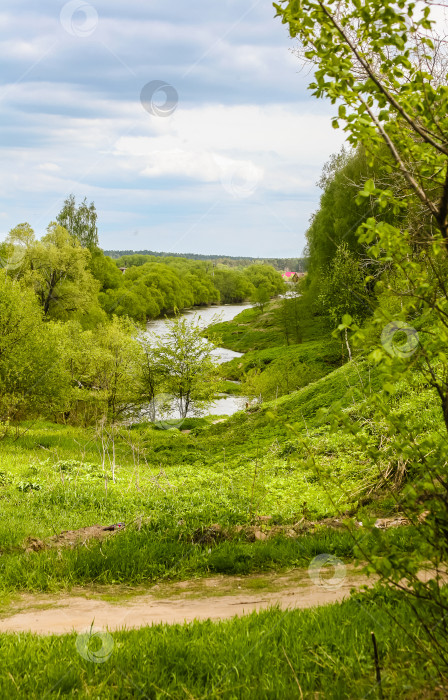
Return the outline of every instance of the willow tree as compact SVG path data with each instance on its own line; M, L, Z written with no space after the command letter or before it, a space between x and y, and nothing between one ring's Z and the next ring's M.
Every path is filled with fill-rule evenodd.
M406 0L283 0L273 5L293 38L298 39L300 57L314 66L314 78L309 87L317 98L326 97L336 106L332 126L345 129L350 145L363 144L372 165L380 163L390 177L388 185L374 178L366 181L358 199L370 198L378 208L390 208L396 215L394 224L371 215L359 230L359 241L369 247L371 258L389 269L379 280L377 293L389 303L379 304L375 316L378 343L369 356L383 377L383 392L366 396L367 405L372 408L378 425L387 425L384 443L369 448L372 461L380 470L385 461L404 460L407 474L412 477L403 491L392 491L399 507L417 527L415 551L405 554L381 542L369 553L363 539L360 549L386 584L407 591L426 631L433 660L439 669L448 665L448 600L441 573L448 560L448 475L447 471L448 391L448 128L447 45L433 17L429 0L417 3ZM409 427L398 411L391 412L388 393L394 393L397 380L419 383L433 387L439 400L441 423L425 434ZM417 572L429 564L436 575L427 583L420 580ZM403 330L407 339L401 346L390 337ZM348 430L360 431L360 425L343 418ZM340 328L353 327L352 319L346 314ZM359 337L372 338L359 330Z
M40 240L36 240L32 228L27 224L22 224L10 231L5 244L13 250L20 262L6 268L9 274L19 279L28 287L33 288L42 308L45 319L60 319L65 320L76 315L85 315L98 305L97 296L100 284L94 278L89 269L91 254L69 235L66 229L53 221L47 228L47 232ZM16 254L20 250L20 256Z

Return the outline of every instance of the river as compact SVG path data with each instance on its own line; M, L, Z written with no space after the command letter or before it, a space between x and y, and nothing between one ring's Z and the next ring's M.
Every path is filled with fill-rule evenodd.
M251 308L253 304L245 303L240 304L230 304L185 310L181 316L194 321L196 318L204 329L216 322L225 322L230 321L242 311L246 308ZM243 408L246 401L245 397L221 394L215 400L206 410L206 415L232 415ZM242 357L243 353L236 352L225 348L217 347L212 351L218 365L238 357ZM163 337L167 332L167 328L166 319L158 319L147 324L147 333L150 338L152 334ZM174 419L179 417L173 401L173 409L171 414L163 416L166 419Z

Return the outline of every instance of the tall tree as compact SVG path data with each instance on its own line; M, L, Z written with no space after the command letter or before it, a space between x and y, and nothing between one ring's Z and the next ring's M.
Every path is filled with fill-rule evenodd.
M93 202L88 205L86 197L77 207L75 197L72 193L65 201L61 210L56 219L58 223L66 229L73 237L77 239L82 246L92 251L99 246L98 245L97 211Z
M45 318L65 319L77 314L81 315L86 313L97 304L97 296L99 284L93 277L89 270L90 252L80 246L77 240L74 241L66 229L53 221L47 228L47 234L38 242L27 230L27 244L20 270L20 277L26 285L33 288L41 304ZM10 232L7 241L10 245L23 244L23 228L17 227Z
M140 379L144 358L140 343L136 340L136 326L128 319L114 318L92 330L83 331L79 323L71 322L65 324L64 352L73 388L70 408L71 418L82 416L84 420L105 418L113 424L125 413L135 408L139 400Z
M285 294L274 310L274 317L275 321L284 334L286 343L288 345L302 342L302 329L301 324L304 312L304 307L297 292L293 291Z
M255 304L260 310L263 314L266 304L270 301L270 291L268 287L261 283L260 286L256 287L253 292L251 296L251 302Z

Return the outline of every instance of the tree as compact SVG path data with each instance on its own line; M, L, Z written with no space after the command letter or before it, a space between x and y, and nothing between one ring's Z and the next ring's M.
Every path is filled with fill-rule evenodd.
M81 246L93 251L98 247L98 239L97 214L94 203L87 204L87 197L77 207L75 197L72 193L65 201L61 210L56 219L58 223L68 231L73 238L77 239Z
M244 376L241 385L241 392L243 396L264 401L272 400L295 391L315 381L320 375L318 370L314 367L305 363L291 355L282 356L266 365L260 362L261 366L250 369Z
M270 297L280 294L286 290L287 286L285 282L278 271L270 265L258 264L252 264L244 270L244 275L252 285L256 288L261 286L267 289Z
M307 307L301 301L300 295L296 292L287 292L280 301L274 310L274 317L276 322L282 330L285 336L286 344L302 342L302 324L305 313L307 313Z
M42 413L48 415L62 409L69 392L69 379L65 369L65 361L59 339L59 330L57 326L43 322L41 309L32 291L23 287L17 280L13 280L2 273L0 282L0 421L17 419L29 415Z
M368 297L364 283L364 275L356 258L350 252L346 243L342 243L337 250L333 262L324 272L321 284L321 292L319 296L319 301L323 311L329 317L334 329L342 321L343 317L347 315L358 324L368 316L370 310ZM343 332L349 357L351 360L351 351L348 339L348 328L344 327Z
M69 235L66 229L52 221L47 229L47 234L39 241L35 241L33 231L27 233L27 242L22 263L18 272L25 285L33 288L40 303L46 319L66 319L74 316L87 314L97 303L98 284L89 271L90 253ZM17 227L10 232L7 242L12 245L21 244L23 240L21 228Z
M148 339L152 346L152 357L158 373L163 379L163 386L166 393L172 396L177 403L180 418L185 418L190 411L197 412L203 409L212 402L216 392L217 380L217 368L212 356L214 345L209 341L204 339L200 322L200 317L192 320L182 317L167 321L167 334Z
M91 252L91 257L89 265L91 271L93 275L101 284L100 290L104 291L108 289L116 289L123 283L123 275L114 262L110 257L105 256L101 249L98 248Z
M137 339L137 329L129 319L120 319L114 316L111 321L100 325L94 330L83 331L79 323L73 322L65 323L66 335L64 351L73 389L70 412L74 418L79 414L84 422L105 419L113 424L121 417L127 413L137 409L139 404L139 393L144 355L140 344Z
M332 121L336 129L342 121L350 143L354 146L363 143L374 164L373 155L400 176L401 193L377 188L372 180L367 180L364 195L377 197L381 207L391 204L398 213L407 204L402 201L405 191L411 191L421 203L423 210L444 241L448 241L448 92L444 78L446 71L446 52L444 40L436 35L430 18L430 3L421 11L412 1L374 0L366 7L356 0L325 4L322 0L282 0L274 5L283 22L288 24L291 36L299 39L306 59L316 66L315 81L309 85L316 97L328 96L332 103L339 103L338 114Z
M151 421L155 422L157 418L157 413L163 406L157 406L157 398L163 390L163 383L164 377L162 373L163 369L158 360L157 354L151 344L150 340L147 338L141 339L141 343L143 351L143 359L139 397L142 404L148 408Z
M23 267L27 251L35 240L34 231L28 223L22 223L13 228L9 233L5 241L0 246L0 268L4 268L8 274L14 277L20 276L21 271Z
M267 304L270 299L270 292L268 288L264 285L260 285L254 289L254 291L251 296L251 300L260 310L263 313L265 305Z
M220 299L222 303L239 303L244 301L249 298L254 289L253 285L247 278L242 271L232 269L222 266L218 266L214 271L213 281L220 294Z
M367 4L354 0L326 3L322 0L287 0L274 5L283 22L289 24L290 35L299 38L304 57L315 65L315 80L310 86L316 97L328 96L333 104L338 103L338 112L332 123L337 128L342 122L352 145L363 143L372 165L379 161L391 177L391 185L368 178L357 200L373 199L376 209L391 209L395 221L381 221L375 214L366 220L359 231L359 242L369 247L369 255L387 269L377 283L377 296L386 296L388 304L378 304L369 329L359 329L347 314L340 328L356 330L358 342L363 345L376 334L370 358L383 381L383 391L365 395L372 423L386 428L384 438L369 447L370 457L379 470L381 483L388 483L388 472L380 466L404 458L406 474L413 478L399 495L391 484L389 492L417 530L413 551L403 555L393 543L387 546L373 527L373 545L359 544L360 556L369 560L371 570L379 574L382 584L406 593L425 633L418 641L441 674L448 667L448 596L442 572L447 566L448 496L447 464L448 406L448 290L446 286L448 267L448 102L446 42L436 34L430 18L430 2L416 4L408 0L373 0ZM411 426L391 405L398 381L432 387L440 400L440 420L446 431L419 435L418 426ZM363 423L339 412L337 416L347 430L360 436ZM407 341L403 344L392 342L396 331L405 328ZM420 580L418 571L430 567L435 574L427 581ZM390 318L391 300L396 300L394 318Z
M358 241L358 228L372 216L376 216L378 220L396 223L397 219L390 207L380 208L376 203L374 198L364 198L354 207L359 192L363 190L366 181L372 178L391 187L393 178L378 159L372 164L363 144L354 149L344 147L325 164L323 173L318 183L322 190L319 209L311 218L310 226L306 234L310 274L314 277L330 266L338 248L343 242L357 258L365 254L365 247Z

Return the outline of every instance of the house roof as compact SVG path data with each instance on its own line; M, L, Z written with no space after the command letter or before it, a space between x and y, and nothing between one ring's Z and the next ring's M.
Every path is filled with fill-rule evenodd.
M282 273L282 276L285 277L289 278L294 275L296 275L299 273L287 271Z

